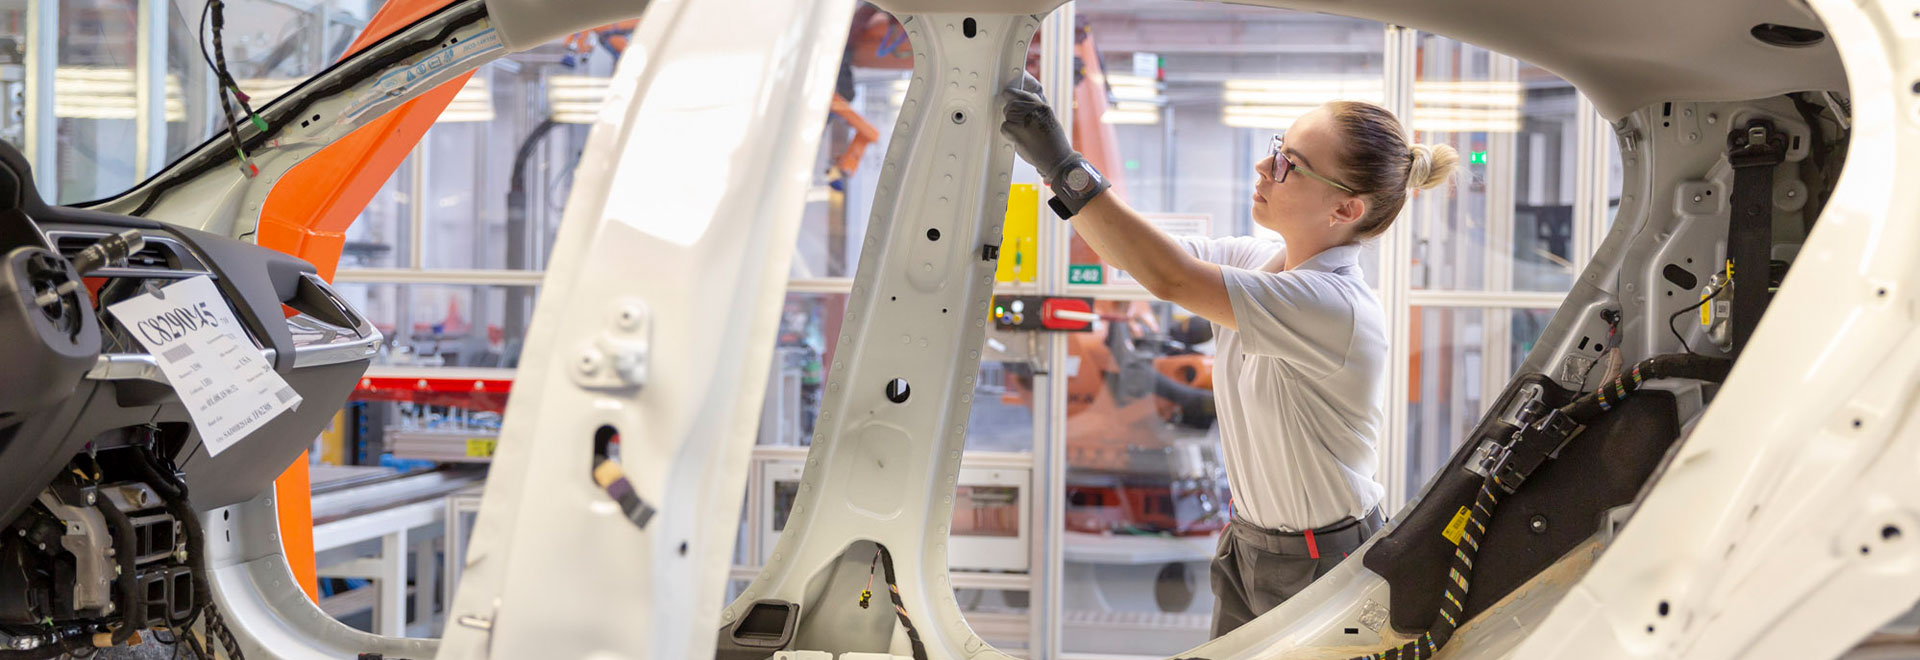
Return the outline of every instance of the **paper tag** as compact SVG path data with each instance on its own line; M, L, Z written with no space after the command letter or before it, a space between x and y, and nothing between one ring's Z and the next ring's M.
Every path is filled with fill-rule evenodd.
M1443 537L1453 544L1457 545L1461 542L1471 515L1468 507L1461 507L1453 518L1443 531Z
M109 311L136 341L152 355L185 406L210 455L218 455L283 412L297 407L302 398L268 364L260 350L247 338L235 316L210 279L197 276L109 306Z

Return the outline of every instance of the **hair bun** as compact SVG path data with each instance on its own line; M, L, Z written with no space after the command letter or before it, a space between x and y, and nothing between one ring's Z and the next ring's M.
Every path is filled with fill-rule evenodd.
M1407 186L1409 190L1423 190L1435 188L1445 183L1451 178L1458 161L1458 153L1453 147L1446 145L1413 144L1410 148L1410 162Z

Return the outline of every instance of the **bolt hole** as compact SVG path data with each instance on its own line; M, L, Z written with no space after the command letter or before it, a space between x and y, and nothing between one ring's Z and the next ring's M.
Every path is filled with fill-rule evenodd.
M688 551L688 543L684 541L679 544L678 553L682 556L686 555Z
M320 121L321 117L321 115L320 114L316 114L312 116L312 121L316 122Z
M966 114L962 111L955 111L952 116L953 123L958 124L963 124L966 120Z
M1865 555L1870 555L1870 548L1864 545L1860 547L1860 554Z
M1920 81L1916 81L1913 86L1913 92L1916 94L1920 94Z
M1901 530L1896 526L1890 525L1882 527L1881 534L1882 539L1888 541L1894 541L1899 539L1902 534Z
M910 387L907 381L902 378L894 378L886 384L885 394L888 400L896 404L900 404L906 402L910 395Z
M1851 423L1851 426L1856 429L1861 428L1863 424L1862 420L1858 419L1854 419Z
M963 20L963 35L970 39L975 37L977 33L977 21L970 17Z
M929 241L937 241L940 239L941 233L937 228L929 228L926 234Z
M1876 291L1876 296L1880 297L1884 297L1887 295L1887 291L1885 288L1881 288Z
M1651 625L1647 625L1647 634L1655 634L1655 626Z
M231 516L231 511L223 511L222 516L222 520L230 520Z
M897 301L897 296L890 296L890 301Z
M948 313L948 309L946 308L942 308L942 310L941 310L943 314Z
M457 44L459 40L458 37L452 37L449 41L450 44Z
M1658 605L1658 612L1659 616L1664 617L1668 616L1670 611L1670 607L1668 602L1663 600Z
M1707 189L1704 194L1707 196L1711 196L1714 192L1710 189Z

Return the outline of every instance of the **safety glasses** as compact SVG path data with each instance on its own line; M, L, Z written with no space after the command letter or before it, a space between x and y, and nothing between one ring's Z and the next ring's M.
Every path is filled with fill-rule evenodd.
M1271 139L1268 156L1272 163L1272 169L1268 176L1279 183L1284 183L1291 172L1297 171L1308 177L1350 194L1358 194L1354 189L1330 179L1294 162L1282 153L1283 143L1281 135L1277 134Z

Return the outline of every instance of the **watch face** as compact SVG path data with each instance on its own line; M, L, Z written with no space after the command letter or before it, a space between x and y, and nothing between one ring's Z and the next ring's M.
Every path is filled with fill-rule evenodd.
M1069 172L1066 178L1067 187L1077 193L1085 191L1089 189L1092 183L1091 177L1084 167L1076 167Z

